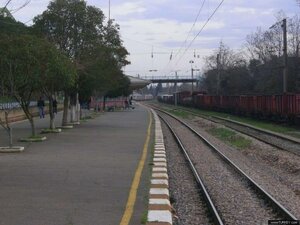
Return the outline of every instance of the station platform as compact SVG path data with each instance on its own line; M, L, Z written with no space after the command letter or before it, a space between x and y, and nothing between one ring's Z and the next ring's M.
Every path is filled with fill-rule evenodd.
M21 153L0 153L0 225L118 225L123 217L135 173L141 159L150 119L149 112L141 106L137 106L134 110L127 110L116 112L108 112L96 118L80 124L73 129L65 130L59 134L47 134L47 141L38 143L21 143L16 141L22 137L30 136L30 125L28 121L19 122L13 125L14 145L20 145L25 147L25 151ZM137 192L137 196L132 216L129 224L137 225L141 224L141 218L147 210L150 172L148 160L151 152L148 150L147 157ZM41 129L49 127L49 118L42 119L36 118L37 134ZM7 146L7 137L5 131L0 129L0 146ZM56 120L57 126L61 121L61 114L58 114Z

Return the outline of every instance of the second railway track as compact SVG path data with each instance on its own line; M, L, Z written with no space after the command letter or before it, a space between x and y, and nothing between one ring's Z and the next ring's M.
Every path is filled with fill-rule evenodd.
M282 150L290 152L296 155L300 156L300 141L296 138L290 137L283 135L278 134L270 131L265 130L246 124L228 119L219 117L217 116L207 116L196 113L191 110L186 109L179 107L181 108L175 108L175 110L179 110L187 112L192 115L195 116L208 120L215 123L221 124L227 127L254 138L265 143Z
M172 128L179 138L183 146L186 148L190 158L190 163L194 164L195 170L199 172L200 176L202 177L210 195L215 203L217 211L220 213L220 217L225 224L267 224L268 219L290 219L294 220L297 218L294 216L249 177L229 159L207 141L201 137L202 140L199 139L201 135L200 135L185 123L177 119L171 115L165 112L159 111L160 116L170 123Z

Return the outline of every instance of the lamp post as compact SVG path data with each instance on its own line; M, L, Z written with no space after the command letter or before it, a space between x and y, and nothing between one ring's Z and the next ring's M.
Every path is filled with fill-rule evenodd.
M276 26L281 22L281 26L283 31L283 93L286 93L287 91L287 85L288 67L288 63L287 46L287 21L288 20L284 19L281 21L276 23L269 28L269 29L273 29Z
M110 20L111 7L111 3L110 0L109 1L109 13L108 20Z
M193 64L194 62L195 61L191 60L189 62L191 65L191 70L192 84L191 94L193 97L193 70L194 72L193 68Z
M175 72L175 78L176 76L175 81L175 85L174 83L175 88L174 103L175 106L177 107L178 98L177 93L177 84L178 76L177 72L181 70L177 70L173 72Z

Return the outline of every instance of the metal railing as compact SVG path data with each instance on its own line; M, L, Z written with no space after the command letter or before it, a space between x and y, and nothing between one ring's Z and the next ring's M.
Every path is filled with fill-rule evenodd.
M174 76L144 76L139 78L142 78L140 79L151 80L174 80L178 79L176 80L191 79L195 79L198 77L193 77L193 78L190 76L176 76L178 77Z
M10 110L17 109L21 108L20 104L17 102L4 102L0 103L0 110ZM29 106L32 107L37 106L37 102L33 101L31 102L30 102Z

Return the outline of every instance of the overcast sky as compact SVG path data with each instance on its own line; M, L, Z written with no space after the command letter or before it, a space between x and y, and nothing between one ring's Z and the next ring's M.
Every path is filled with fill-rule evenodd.
M167 75L172 74L174 70L180 70L179 75L189 75L191 66L190 60L194 61L193 67L202 69L203 61L203 57L212 53L212 51L218 47L221 40L232 48L239 49L245 41L245 37L255 31L259 26L267 30L276 20L275 16L281 9L289 17L299 13L300 9L295 0L225 0L221 6L206 26L187 51L185 49L200 30L204 24L222 0L118 0L111 0L111 16L121 27L120 31L125 46L130 53L129 59L132 63L124 69L126 74L131 75ZM43 12L47 7L49 0L31 0L30 4L21 10L13 14L16 19L23 22L29 21L35 16ZM109 0L87 0L89 5L93 5L102 9L105 15L108 16L108 4ZM27 0L13 0L7 9L15 9ZM202 5L203 5L199 18L190 35L186 43L184 43L190 30ZM3 6L7 0L0 0L0 6ZM149 70L157 70L157 72L149 72ZM173 52L171 62L170 60L171 52Z

